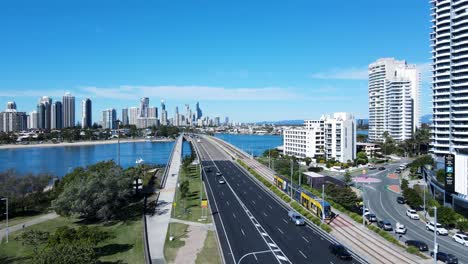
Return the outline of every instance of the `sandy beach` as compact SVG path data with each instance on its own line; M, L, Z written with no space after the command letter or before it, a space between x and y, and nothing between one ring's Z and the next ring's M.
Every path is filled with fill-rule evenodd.
M87 146L97 145L112 144L117 144L119 140L115 139L110 140L90 141L67 142L57 143L46 143L40 144L36 143L24 145L22 144L12 144L0 145L0 150L5 149L13 149L32 148L36 148L59 147L64 147ZM122 144L128 143L143 142L150 142L154 143L161 142L173 142L173 139L154 139L150 140L144 139L121 139L120 142Z

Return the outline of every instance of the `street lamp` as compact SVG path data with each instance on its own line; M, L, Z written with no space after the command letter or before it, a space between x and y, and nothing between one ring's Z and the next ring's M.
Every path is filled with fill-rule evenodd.
M8 243L9 239L9 222L8 205L8 198L5 197L0 199L1 200L6 202L6 214L5 212L6 218L6 243Z
M120 168L120 125L121 121L120 120L116 120L117 127L118 139L118 164Z

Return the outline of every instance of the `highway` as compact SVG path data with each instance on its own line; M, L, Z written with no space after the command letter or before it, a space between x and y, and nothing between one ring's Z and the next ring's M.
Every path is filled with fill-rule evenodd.
M331 242L320 235L312 226L296 226L288 221L287 214L287 209L254 181L223 152L207 140L202 139L200 143L193 142L198 150L202 164L204 168L211 167L211 172L207 172L204 179L207 187L208 197L213 214L224 257L227 263L343 263L339 259L329 253L328 248ZM221 185L218 181L221 177L227 182ZM224 176L214 175L219 170ZM354 260L346 263L359 263Z
M391 164L387 166L387 170L383 171L377 171L373 172L368 176L379 178L383 182L375 184L365 185L365 196L366 204L370 211L376 214L378 219L385 219L391 222L394 228L397 221L403 224L407 227L407 234L403 236L401 240L404 241L411 239L420 240L428 244L429 251L432 251L434 246L433 241L434 233L425 229L425 223L421 220L412 220L406 216L406 211L409 207L406 205L398 204L395 199L400 195L387 190L386 186L394 184L399 185L399 179L391 179L387 177L388 173L391 173L395 171L403 161L396 164ZM468 263L468 248L451 240L451 235L447 236L437 236L437 242L439 245L439 251L453 254L458 257L460 263Z

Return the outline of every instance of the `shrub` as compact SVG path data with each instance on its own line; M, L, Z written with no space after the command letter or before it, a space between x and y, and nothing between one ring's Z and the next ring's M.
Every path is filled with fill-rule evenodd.
M413 246L410 246L405 250L409 253L414 254L418 254L419 252L418 248L417 248Z

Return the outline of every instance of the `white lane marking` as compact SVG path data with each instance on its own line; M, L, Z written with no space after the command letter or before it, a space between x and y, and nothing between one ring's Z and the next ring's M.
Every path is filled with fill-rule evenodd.
M235 212L234 214L233 212L233 217L236 218Z
M283 261L288 261L287 258L284 257L279 255L276 255L277 258Z
M224 195L224 192L222 191L221 190L221 195L225 196Z
M227 205L230 206L229 201L226 201Z
M263 213L265 216L266 218L268 216L264 211Z
M280 233L283 234L285 233L279 228L277 228Z
M254 200L252 200L252 203L255 205L256 204Z
M272 209L274 208L270 205L267 206L271 209Z
M307 243L311 243L303 236L302 237Z
M259 199L264 199L259 195L258 195Z
M245 236L245 234L242 228L241 227L241 231L244 236Z
M307 256L300 250L298 250L303 257L307 259Z
M289 222L284 219L282 219L284 223L285 221L286 224Z

